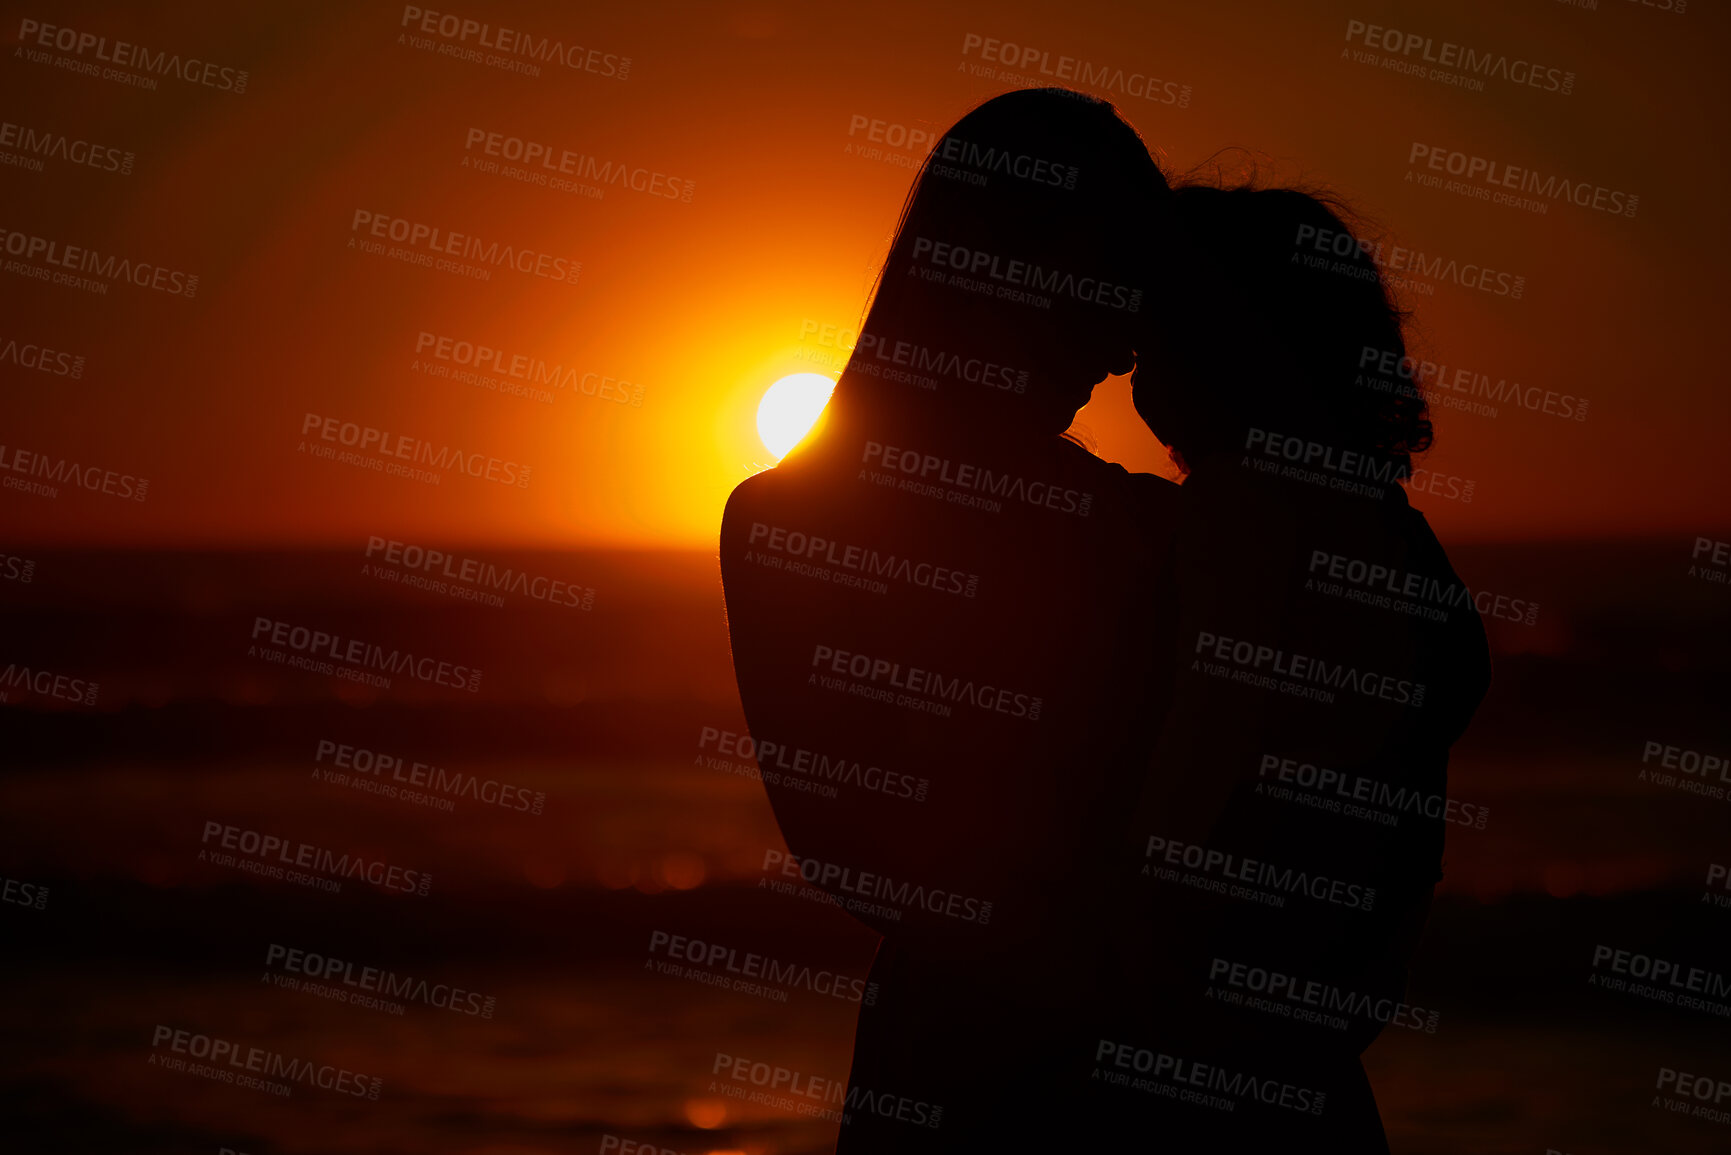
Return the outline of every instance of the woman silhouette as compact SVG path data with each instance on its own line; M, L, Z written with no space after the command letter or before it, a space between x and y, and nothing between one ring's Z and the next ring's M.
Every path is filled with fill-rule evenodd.
M884 937L871 972L877 999L862 1011L843 1115L841 1152L1008 1149L1059 1141L1073 1108L1063 1080L1078 1068L1084 1003L1098 987L1097 920L1115 901L1108 849L1120 842L1151 743L1146 719L1156 715L1151 605L1160 527L1170 525L1175 489L1132 489L1127 474L1062 436L1099 381L1130 369L1154 226L1169 190L1144 144L1108 103L1058 88L1007 93L969 112L931 151L910 193L857 343L818 426L778 467L743 482L729 499L719 549L738 688L787 850L765 852L770 883L817 886Z
M1435 536L1402 487L1447 492L1411 465L1433 440L1426 404L1406 375L1405 317L1393 304L1374 257L1327 201L1293 189L1179 187L1164 218L1175 226L1163 254L1172 287L1148 313L1133 386L1135 406L1184 471L1173 584L1155 596L1176 606L1171 705L1136 821L1149 933L1119 982L1120 1039L1199 1069L1232 1106L1203 1102L1162 1122L1170 1150L1386 1152L1381 1122L1358 1056L1386 1025L1435 1030L1435 1021L1403 1001L1407 970L1440 875L1445 828L1459 810L1447 801L1446 758L1488 688L1489 658L1481 621ZM1121 1130L1138 1125L1124 1095L1097 1098Z

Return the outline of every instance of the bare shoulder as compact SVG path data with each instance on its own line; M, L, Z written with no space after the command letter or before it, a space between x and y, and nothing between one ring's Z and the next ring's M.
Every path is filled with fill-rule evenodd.
M787 485L776 469L768 469L745 479L733 489L726 504L721 527L721 538L724 543L749 530L751 523L762 519L785 501Z
M1143 473L1130 473L1125 471L1123 484L1136 521L1142 531L1156 544L1167 543L1175 532L1181 511L1181 486L1159 475Z
M1125 472L1125 482L1137 501L1155 509L1163 510L1176 508L1182 487L1175 482L1155 474Z

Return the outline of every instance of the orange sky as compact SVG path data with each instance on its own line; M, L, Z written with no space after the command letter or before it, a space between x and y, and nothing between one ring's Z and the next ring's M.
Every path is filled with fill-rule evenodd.
M709 547L730 487L771 459L754 434L755 402L769 382L834 354L822 326L854 327L919 155L870 141L858 118L937 133L979 99L1017 85L969 36L1027 45L1029 60L1068 56L1191 88L1186 108L1106 89L1174 171L1231 144L1260 150L1275 175L1333 185L1408 247L1525 276L1520 301L1446 283L1415 297L1423 353L1437 361L1590 401L1584 422L1502 406L1494 418L1439 408L1434 471L1475 481L1473 502L1417 498L1446 540L1724 534L1726 501L1711 431L1729 416L1716 344L1724 257L1724 11L1702 3L1683 15L1607 0L1594 11L1538 0L1452 5L1444 16L1368 1L1320 4L967 6L752 4L717 6L476 4L455 14L593 49L592 72L545 64L538 79L416 47L399 5L323 5L294 27L223 4L163 15L119 5L26 7L6 28L4 121L133 152L127 175L48 158L40 172L0 165L7 230L198 274L194 299L117 283L102 295L5 273L0 339L84 356L77 380L0 361L1 444L150 479L146 502L68 489L53 499L0 489L0 514L14 543L339 544L374 535L449 543ZM1406 181L1415 142L1640 196L1635 218L1555 202L1541 215ZM499 268L485 282L350 248L357 210L582 262L576 284ZM446 471L437 484L384 475L300 451L309 413L532 467L526 487ZM1495 78L1476 93L1353 58L1352 20L1574 73L1568 96ZM154 92L75 72L50 58L94 59L19 40L26 19L248 70L244 94L168 76ZM601 199L479 170L487 132L644 169L683 199L608 185ZM548 404L412 370L421 333L474 342L578 371ZM1109 381L1080 419L1105 457L1165 473L1165 454L1129 410L1126 382Z

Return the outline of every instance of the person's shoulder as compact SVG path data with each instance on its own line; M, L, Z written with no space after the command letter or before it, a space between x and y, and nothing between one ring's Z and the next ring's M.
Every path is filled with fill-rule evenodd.
M1066 468L1102 476L1121 477L1128 476L1127 471L1120 465L1100 457L1088 447L1066 435L1049 442L1051 454Z
M1438 725L1451 735L1449 742L1457 739L1490 689L1493 667L1484 621L1470 600L1455 604L1442 628L1426 634L1439 649L1439 659L1452 671L1436 701ZM1467 589L1442 542L1423 513L1410 504L1405 490L1397 490L1384 505L1406 547L1410 568L1442 583L1447 589Z
M1102 485L1119 487L1138 498L1152 502L1174 500L1179 487L1173 482L1157 475L1131 472L1118 463L1103 459L1085 447L1067 439L1059 439L1057 452L1066 465L1082 473L1091 475Z
M1178 483L1157 474L1123 471L1125 485L1138 501L1153 508L1166 509L1176 508L1182 488Z
M1182 486L1157 474L1124 472L1123 485L1133 516L1140 528L1158 544L1166 544L1175 532L1182 509L1181 500Z
M778 469L770 468L747 478L734 487L725 505L720 532L721 539L724 543L748 530L751 524L772 516L774 511L785 503L788 486L786 477L777 477Z
M838 482L832 471L820 470L807 463L785 462L746 478L735 486L725 505L721 528L721 539L726 542L750 531L757 524L785 525L802 524L821 510L834 508L846 497L846 486Z
M1265 516L1288 517L1294 486L1273 481L1256 471L1240 468L1236 461L1225 455L1212 455L1192 464L1181 486L1175 487L1187 518L1211 522L1252 520Z
M754 474L738 483L730 493L727 504L730 510L736 507L748 507L774 498L783 489L783 481L774 467Z
M1124 532L1147 538L1157 546L1169 540L1178 519L1180 486L1170 480L1154 474L1131 472L1120 464L1102 459L1082 447L1067 442L1075 466L1081 473L1079 479L1091 490L1093 515L1099 522L1114 521L1120 524Z
M1428 557L1434 565L1437 560L1453 574L1442 545L1423 512L1411 504L1407 492L1399 486L1391 486L1385 490L1381 510L1387 530L1405 541L1409 549Z

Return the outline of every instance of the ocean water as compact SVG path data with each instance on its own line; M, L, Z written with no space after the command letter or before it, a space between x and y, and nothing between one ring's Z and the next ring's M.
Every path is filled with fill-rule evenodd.
M500 608L364 573L360 550L291 554L41 553L30 585L3 590L1 659L98 683L94 706L36 693L8 696L0 789L0 872L47 899L0 904L5 1039L0 1069L8 1149L40 1151L461 1152L494 1155L611 1150L626 1138L685 1153L829 1151L837 1131L821 1100L761 1095L728 1073L737 1059L796 1071L808 1087L846 1078L858 1003L805 985L739 984L728 970L670 965L666 947L674 936L848 980L868 972L876 938L833 907L761 889L763 854L782 845L762 790L744 766L715 761L713 732L741 731L713 557L684 554L511 555L509 564L595 589L589 610L517 596ZM1444 883L1409 985L1409 1001L1438 1013L1435 1032L1387 1028L1365 1057L1396 1152L1722 1151L1726 1127L1666 1109L1659 1070L1723 1071L1725 1019L1714 1011L1591 984L1593 951L1623 947L1731 973L1731 912L1705 883L1710 865L1724 861L1731 801L1641 776L1648 741L1724 749L1723 735L1702 730L1727 691L1728 591L1669 575L1664 547L1619 545L1458 550L1456 564L1470 584L1517 590L1541 606L1535 624L1491 622L1497 684L1451 766L1451 796L1487 810L1484 828L1450 827ZM256 649L278 621L481 670L475 691L399 677L387 688L271 661ZM360 867L346 877L284 865L304 845ZM304 1078L245 1081L253 1048ZM281 839L274 855L245 853L251 836Z

